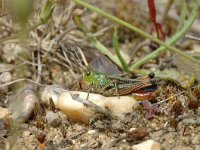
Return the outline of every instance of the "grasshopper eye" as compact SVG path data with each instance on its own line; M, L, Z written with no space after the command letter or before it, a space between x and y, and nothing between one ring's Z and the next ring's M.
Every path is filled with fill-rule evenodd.
M91 73L89 69L86 70L86 75L89 76L90 76Z
M151 74L150 72L148 76L150 77L148 78L152 78L151 79L155 77L155 75L152 71Z

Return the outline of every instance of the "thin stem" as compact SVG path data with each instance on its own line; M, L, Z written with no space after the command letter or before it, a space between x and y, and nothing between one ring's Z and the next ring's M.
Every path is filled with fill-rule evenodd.
M129 68L127 64L123 58L119 50L118 38L117 34L117 30L116 27L114 32L113 39L113 43L115 51L117 56L120 61L124 71L128 71Z
M184 23L187 13L187 5L186 0L183 0L181 8L181 12L179 22L177 29L178 32Z
M168 14L169 11L174 1L175 0L168 0L167 5L166 5L162 16L162 20L161 23L164 24L167 18Z
M200 37L196 37L192 35L185 35L185 38L188 39L193 40L199 42L200 42Z
M132 25L120 19L109 14L104 11L85 2L81 0L72 0L78 4L88 8L91 10L96 12L100 14L105 17L109 18L109 19L134 31L146 38L148 38L153 41L163 46L169 50L178 54L193 62L198 63L200 63L200 61L192 58L193 57L188 56L176 48L171 46L160 40L143 31ZM193 0L193 9L192 13L196 18L196 13L198 8L198 4L197 6L196 0ZM149 58L152 59L158 56L159 55ZM134 67L129 68L132 69L134 69Z

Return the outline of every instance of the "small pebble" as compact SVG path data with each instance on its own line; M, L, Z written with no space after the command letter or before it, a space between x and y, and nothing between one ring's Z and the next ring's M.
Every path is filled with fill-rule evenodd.
M11 72L4 72L0 74L0 82L2 83L6 83L11 81L12 77L10 73Z
M12 119L22 122L22 123L27 122L28 122L31 117L33 116L35 108L39 105L38 102L39 102L38 97L38 96L32 85L25 85L18 88L18 89L13 95L10 99L10 103L9 110L11 111L12 115Z
M24 131L22 135L23 138L24 136L24 138L29 136L30 134L31 136L31 132L29 131Z
M160 150L160 144L152 140L148 140L146 141L145 141L139 144L135 145L132 146L132 150Z
M131 132L135 130L137 129L135 128L131 128L130 127L129 132Z
M9 114L9 110L6 108L0 107L0 119L3 118Z
M89 130L87 133L91 135L97 133L97 131L95 130Z
M11 74L9 73L11 72L4 72L0 74L0 84L4 84L10 82L12 78ZM0 91L3 92L7 92L8 90L8 86L4 86L0 88Z
M83 143L85 144L81 144L80 147L80 148L84 148L87 147L88 143Z
M61 120L61 119L58 114L51 111L48 111L46 115L47 122L50 126L55 127L56 127L60 124Z

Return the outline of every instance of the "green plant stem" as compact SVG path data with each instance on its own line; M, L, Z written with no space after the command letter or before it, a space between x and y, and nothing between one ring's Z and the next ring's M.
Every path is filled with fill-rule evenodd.
M118 38L117 33L117 29L115 29L113 37L113 43L115 51L117 56L120 61L124 71L129 71L129 68L127 64L123 58L119 50Z
M191 61L196 63L200 63L200 61L198 60L193 59L192 57L188 56L176 48L171 46L160 40L143 31L120 19L109 14L104 11L85 2L81 0L72 0L78 4L90 9L108 18L113 21L118 23L119 24L124 26L136 32L146 38L148 38L153 41L165 47L171 51L176 53L182 56ZM193 0L193 9L192 14L196 16L196 11L197 13L198 6L196 2L196 0ZM151 55L153 56L150 60L158 56L159 55L155 56L155 54ZM132 67L132 65L130 69L134 69L136 67Z

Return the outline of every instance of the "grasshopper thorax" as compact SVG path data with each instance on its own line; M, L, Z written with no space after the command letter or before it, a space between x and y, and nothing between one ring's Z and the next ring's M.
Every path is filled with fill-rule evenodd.
M103 86L107 84L109 82L105 76L106 75L104 75L93 70L88 68L84 69L83 70L83 79L89 87L90 85L99 86Z

